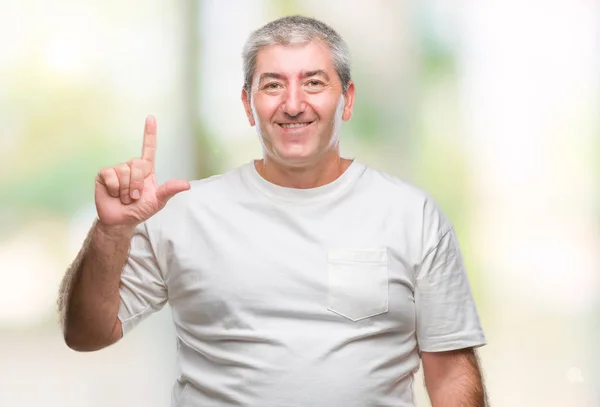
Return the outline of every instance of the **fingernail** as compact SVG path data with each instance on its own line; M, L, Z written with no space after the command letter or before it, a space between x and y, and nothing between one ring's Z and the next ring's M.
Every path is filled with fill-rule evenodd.
M133 190L131 195L133 199L138 199L140 198L140 194L138 190Z

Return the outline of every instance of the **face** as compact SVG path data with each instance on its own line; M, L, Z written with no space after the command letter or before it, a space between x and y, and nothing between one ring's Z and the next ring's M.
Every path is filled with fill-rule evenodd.
M250 99L245 91L242 91L242 98L250 124L256 126L265 157L286 166L300 166L310 164L320 160L332 151L338 151L339 131L341 120L349 120L352 113L355 86L351 83L345 95L339 78L333 66L330 49L321 41L313 41L308 43L287 46L277 45L264 48L258 52Z

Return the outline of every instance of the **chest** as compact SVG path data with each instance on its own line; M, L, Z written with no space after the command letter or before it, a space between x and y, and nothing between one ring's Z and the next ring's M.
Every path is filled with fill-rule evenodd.
M319 322L357 326L386 324L400 328L414 329L413 260L407 242L407 233L392 214L358 211L351 213L337 211L322 215L269 211L251 207L244 211L226 214L210 211L189 225L188 239L173 239L170 243L168 282L169 299L177 323L184 325L269 329L285 327L292 330L300 330Z

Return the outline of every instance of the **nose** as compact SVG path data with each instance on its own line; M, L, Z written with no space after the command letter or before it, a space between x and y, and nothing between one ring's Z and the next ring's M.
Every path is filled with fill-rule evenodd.
M297 116L305 111L306 107L306 97L300 85L293 84L288 87L284 95L284 99L282 103L282 111L286 114L293 117Z

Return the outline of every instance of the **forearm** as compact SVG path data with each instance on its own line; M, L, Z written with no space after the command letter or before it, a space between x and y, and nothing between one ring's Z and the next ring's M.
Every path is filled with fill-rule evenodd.
M477 356L474 350L470 349L456 352L454 356L447 360L447 368L432 372L433 369L429 369L429 378L426 374L425 381L426 387L433 407L489 407Z
M428 389L432 407L488 407L486 394L482 382L473 376L461 376L453 379L434 389Z
M111 343L111 338L116 322L120 303L119 290L121 272L126 261L133 232L133 228L118 228L106 229L96 222L91 229L81 250L63 279L61 286L59 298L59 310L61 314L61 321L65 340L70 347L79 350L90 350L99 349Z

